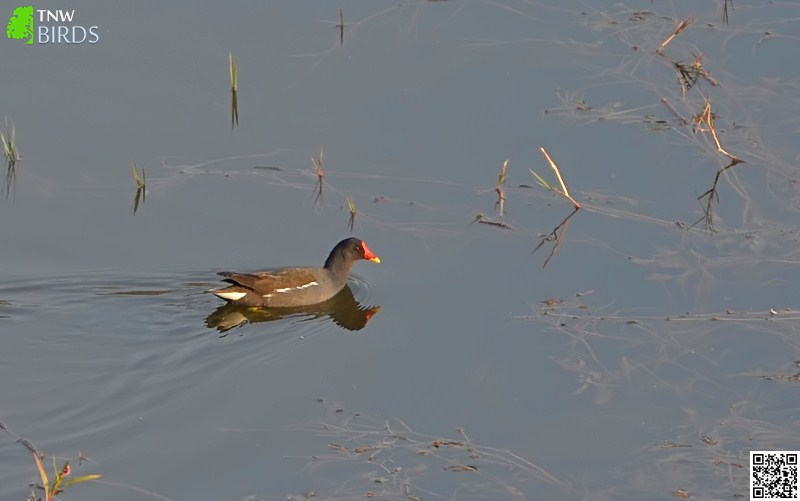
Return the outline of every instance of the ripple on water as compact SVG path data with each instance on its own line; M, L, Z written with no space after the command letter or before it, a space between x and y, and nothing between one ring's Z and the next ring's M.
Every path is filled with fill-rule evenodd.
M0 388L0 420L43 451L52 451L54 447L91 448L95 453L120 443L130 443L153 431L143 424L150 417L197 405L209 393L224 393L218 386L231 384L232 374L247 374L250 368L266 366L307 346L324 334L344 332L329 315L295 312L269 321L249 321L222 333L206 326L207 317L220 306L220 300L204 292L218 284L212 271L135 274L99 270L79 274L21 278L0 284L0 339L3 343L0 367L0 380L15 382ZM350 285L353 295L363 302L369 297L370 283L355 276ZM13 467L0 474L0 485L20 486L20 471ZM15 443L10 454L24 455L28 452ZM30 465L23 459L13 463L26 472ZM0 488L0 497L11 495Z

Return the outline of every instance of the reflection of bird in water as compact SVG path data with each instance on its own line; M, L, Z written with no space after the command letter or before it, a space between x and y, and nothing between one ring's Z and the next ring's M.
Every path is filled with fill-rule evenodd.
M380 263L380 259L367 246L365 242L355 238L347 238L338 243L330 253L323 267L286 268L250 274L243 274L231 272L219 272L230 285L210 292L232 304L255 307L289 307L313 305L330 299L345 287L352 267L357 260L364 259Z
M380 310L380 306L364 307L357 302L349 286L345 285L334 297L320 303L303 306L260 308L230 304L221 306L206 318L206 326L210 328L216 328L219 332L224 333L233 328L248 323L255 323L279 320L284 318L298 316L307 316L313 318L328 316L338 325L346 330L355 331L364 328L370 319Z

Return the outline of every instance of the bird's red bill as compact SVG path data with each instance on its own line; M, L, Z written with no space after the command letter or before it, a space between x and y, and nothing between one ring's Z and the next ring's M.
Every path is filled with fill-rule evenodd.
M372 261L376 263L380 263L380 260L378 256L371 251L368 247L365 242L362 241L362 245L364 253L363 258Z

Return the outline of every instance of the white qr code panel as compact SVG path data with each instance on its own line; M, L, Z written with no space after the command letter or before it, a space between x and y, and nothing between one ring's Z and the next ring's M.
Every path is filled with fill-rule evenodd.
M766 501L789 500L798 500L798 458L800 451L750 451L750 499Z

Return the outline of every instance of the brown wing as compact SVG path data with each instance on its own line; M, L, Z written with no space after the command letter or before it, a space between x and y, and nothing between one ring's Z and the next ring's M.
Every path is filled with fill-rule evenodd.
M230 272L221 272L217 274L224 277L223 281L249 289L254 291L260 295L270 294L280 289L302 288L302 286L315 282L320 282L315 269L292 268L292 269L273 271L266 271L253 274L245 274Z
M218 275L225 277L223 281L246 288L246 289L255 290L256 283L258 282L260 277L255 274L246 274L230 272L219 272Z

